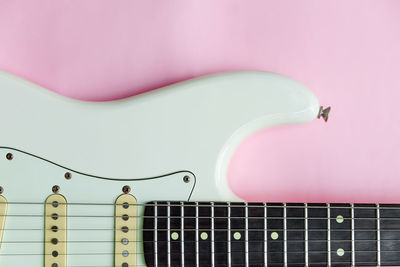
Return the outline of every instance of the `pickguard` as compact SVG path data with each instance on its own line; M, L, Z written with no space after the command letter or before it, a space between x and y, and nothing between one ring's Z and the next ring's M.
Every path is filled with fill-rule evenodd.
M154 196L146 197L150 192L157 191L157 187L170 188L174 190L164 190L162 199L176 199L184 201L190 200L191 193L193 192L196 182L196 178L193 172L185 170L181 170L174 172L151 177L134 177L130 178L112 177L105 177L84 173L65 166L62 166L52 161L30 153L13 148L5 147L0 147L0 169L2 177L0 184L4 190L4 195L13 195L18 196L18 200L22 201L29 198L29 201L42 201L43 194L37 200L31 190L43 190L44 195L50 194L53 186L57 184L64 195L68 190L80 192L84 197L82 201L95 201L97 197L91 192L96 188L101 189L104 194L100 200L105 200L104 195L112 195L121 193L121 188L125 185L130 185L132 189L132 193L141 201L154 200ZM93 194L93 198L88 198L89 194ZM111 193L115 187L115 194ZM24 192L27 196L23 197Z

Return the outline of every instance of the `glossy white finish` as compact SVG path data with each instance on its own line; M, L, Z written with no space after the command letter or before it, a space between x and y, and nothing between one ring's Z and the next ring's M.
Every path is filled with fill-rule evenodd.
M218 74L191 80L134 97L116 101L95 103L78 101L63 97L4 72L0 74L0 145L19 149L39 156L80 172L98 176L124 179L150 177L183 170L191 170L198 178L197 189L193 196L202 200L236 199L227 186L226 181L227 166L234 149L245 136L259 129L280 124L299 123L312 120L317 116L319 105L317 99L306 87L287 77L271 73L251 71Z
M238 143L249 134L261 128L282 124L308 122L317 116L319 105L315 96L301 84L284 76L270 73L250 71L218 74L188 81L119 101L92 103L73 100L58 95L4 72L0 72L0 184L5 190L4 195L9 202L37 202L29 205L9 204L8 215L38 215L34 217L23 217L7 216L6 229L26 229L24 230L5 230L0 254L0 266L23 266L28 260L31 267L43 266L43 221L44 201L51 193L51 187L56 184L61 186L61 192L69 203L103 203L107 205L68 205L68 215L92 215L104 217L68 217L68 266L113 266L113 203L120 193L123 185L128 184L133 188L132 193L140 204L156 200L183 201L231 201L240 200L231 192L226 180L227 167L231 156ZM22 257L4 255L8 253L38 254ZM25 241L37 241L40 243L6 243L14 240ZM68 170L72 172L72 180L66 180L63 175ZM4 158L9 151L15 155L11 162ZM77 253L100 253L100 255L73 255ZM106 230L72 230L79 228L93 228ZM185 174L191 178L188 184L183 181ZM96 241L106 242L85 243L72 241ZM137 179L166 175L156 179ZM139 261L137 266L143 266L144 262Z

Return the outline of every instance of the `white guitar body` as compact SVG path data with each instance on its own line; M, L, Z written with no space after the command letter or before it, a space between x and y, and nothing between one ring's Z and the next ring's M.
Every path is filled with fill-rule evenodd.
M295 81L277 74L250 71L227 73L198 78L123 100L97 103L77 101L63 97L6 73L0 71L0 186L4 188L3 195L9 203L0 250L0 266L43 266L44 212L44 201L52 193L52 187L57 184L68 203L91 203L100 205L68 205L67 261L69 266L114 266L114 204L124 185L129 185L132 189L131 193L140 204L157 200L180 201L233 201L240 200L231 192L226 180L227 167L232 153L239 142L249 134L261 128L284 124L308 122L316 117L320 108L317 99L307 88ZM143 257L138 257L136 266L145 266ZM30 205L13 204L13 202L30 202ZM6 158L7 153L13 153L12 161ZM65 172L71 173L71 179L65 179ZM138 255L143 252L140 244L137 249ZM139 205L139 216L143 212ZM138 242L142 238L138 231ZM142 221L138 220L138 230Z

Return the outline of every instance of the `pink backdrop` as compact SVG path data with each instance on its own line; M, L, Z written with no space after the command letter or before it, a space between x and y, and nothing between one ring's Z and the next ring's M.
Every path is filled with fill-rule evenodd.
M236 193L247 200L341 202L400 202L400 139L399 111L397 105L400 95L400 1L317 1L249 1L233 0L169 1L28 1L0 1L0 68L18 75L66 96L89 100L107 100L130 96L189 78L216 72L243 69L268 70L288 75L302 82L314 91L323 105L331 105L333 109L329 123L315 121L307 125L282 127L264 130L250 137L239 147L232 161L229 173L229 182Z

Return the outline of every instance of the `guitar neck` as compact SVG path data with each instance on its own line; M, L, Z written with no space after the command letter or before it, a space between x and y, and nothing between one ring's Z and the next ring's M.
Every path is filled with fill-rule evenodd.
M400 265L400 205L352 204L242 203L192 202L153 202L146 204L143 227L143 237L145 258L148 266L296 266L389 266Z

